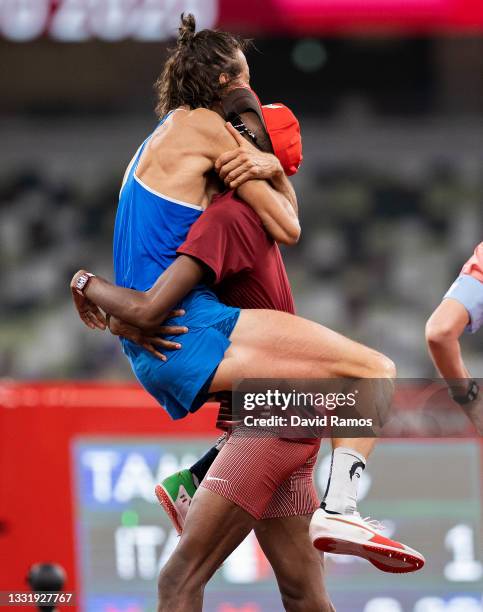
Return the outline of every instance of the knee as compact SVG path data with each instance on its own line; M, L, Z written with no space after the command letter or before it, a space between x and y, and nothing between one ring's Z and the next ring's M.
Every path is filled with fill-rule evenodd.
M443 319L433 313L427 322L425 328L425 335L426 341L429 346L434 346L443 345L459 336L450 320Z
M313 611L318 610L321 612L336 612L335 608L329 598L327 594L317 602L318 608L313 607Z
M158 583L158 595L160 602L167 603L172 601L176 594L179 590L179 586L177 578L179 574L177 575L167 569L163 569L159 574Z
M293 591L288 592L282 590L281 594L285 612L335 612L335 608L332 605L327 595L320 593L295 592Z
M299 600L295 600L292 598L282 597L282 601L286 612L335 612L335 609L328 598L312 598L305 597Z
M372 368L374 372L374 378L379 378L392 379L396 378L397 371L395 363L388 357L381 353L376 352L373 358L372 363Z
M195 571L189 568L182 568L175 565L171 567L169 563L161 571L158 578L158 596L159 600L163 605L163 609L170 610L178 609L181 600L187 597L194 597L203 592L208 579L203 573Z

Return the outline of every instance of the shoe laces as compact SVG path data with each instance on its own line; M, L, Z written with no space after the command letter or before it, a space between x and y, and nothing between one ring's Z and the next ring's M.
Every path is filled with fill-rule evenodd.
M364 523L377 531L384 531L385 529L385 525L379 521L368 516L369 517L363 517L359 514L361 513L356 513L363 523Z

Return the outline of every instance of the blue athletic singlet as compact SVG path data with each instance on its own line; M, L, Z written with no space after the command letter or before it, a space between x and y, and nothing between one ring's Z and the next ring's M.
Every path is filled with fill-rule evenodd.
M168 338L181 342L182 350L166 351L167 362L161 361L139 346L121 338L123 348L139 381L175 419L181 418L200 407L205 400L210 381L230 344L229 338L238 318L240 310L221 304L215 294L207 286L198 286L178 306L186 311L186 316L169 321L175 325L186 325L190 331L180 337ZM149 188L136 175L136 170L148 138L139 149L129 170L121 191L114 229L114 266L116 285L143 291L150 289L160 275L175 259L177 249L185 240L191 226L202 213L201 207L169 198Z

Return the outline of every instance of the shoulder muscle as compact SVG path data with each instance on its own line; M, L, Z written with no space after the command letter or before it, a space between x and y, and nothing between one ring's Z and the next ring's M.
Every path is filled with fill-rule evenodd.
M207 154L213 162L223 153L237 147L237 143L233 137L225 127L225 120L217 113L208 109L201 108L190 111L188 119L190 124L205 141L207 149Z

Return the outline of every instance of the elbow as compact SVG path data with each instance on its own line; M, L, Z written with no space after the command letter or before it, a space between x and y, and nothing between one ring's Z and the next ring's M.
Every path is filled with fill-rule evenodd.
M426 324L425 331L426 342L429 348L435 348L443 346L457 339L457 335L453 327L447 322L430 317Z
M281 233L277 240L278 243L290 246L296 245L299 241L301 234L301 229L298 223L290 227L281 232Z
M143 330L147 330L155 328L156 326L160 324L161 318L160 313L156 311L148 300L143 301L143 302L135 306L132 311L131 320L133 324Z

